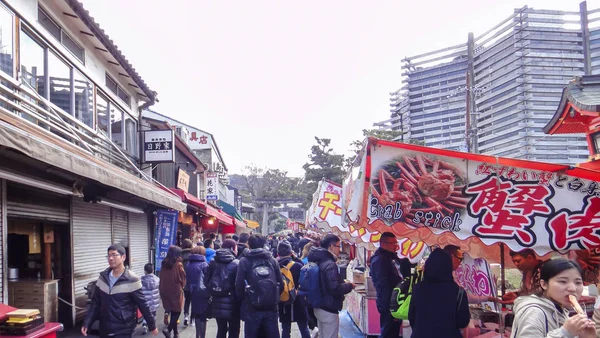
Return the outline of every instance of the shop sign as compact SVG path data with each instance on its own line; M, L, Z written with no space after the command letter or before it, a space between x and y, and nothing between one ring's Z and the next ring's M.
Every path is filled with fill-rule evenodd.
M210 172L206 174L206 200L218 200L218 174L214 172Z
M163 260L166 257L169 247L175 243L177 231L178 219L178 212L165 210L157 210L157 226L156 249L156 270L159 271Z
M190 176L185 171L180 168L178 171L178 173L177 188L183 190L183 191L188 193Z
M476 257L498 259L499 255L490 251L498 249L493 243L504 243L514 251L530 248L542 256L552 251L563 252L574 249L592 249L600 247L600 174L579 168L562 165L463 153L373 139L369 139L361 161L354 167L344 183L342 201L344 228L365 229L368 233L390 231L400 237L405 237L431 245L457 244Z
M143 136L144 142L143 157L144 163L168 163L166 162L175 163L174 139L174 130L154 130L152 131L144 131Z
M493 280L490 267L486 260L479 258L474 259L469 255L465 253L464 258L460 266L456 269L454 273L457 284L465 289L468 295L484 298L497 295L496 284ZM483 302L477 305L482 307L488 311L498 311L497 305L493 302Z

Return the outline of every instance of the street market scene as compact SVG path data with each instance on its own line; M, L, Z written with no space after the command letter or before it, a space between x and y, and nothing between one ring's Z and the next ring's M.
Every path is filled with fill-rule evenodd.
M436 338L600 338L600 1L508 0L501 2L463 0L440 3L333 1L324 2L101 0L0 0L0 337L25 337L306 338Z

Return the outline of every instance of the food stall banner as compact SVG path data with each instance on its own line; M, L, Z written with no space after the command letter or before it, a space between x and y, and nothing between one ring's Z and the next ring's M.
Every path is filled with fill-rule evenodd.
M364 229L370 233L391 231L399 237L441 246L449 244L457 245L475 257L485 258L489 261L499 261L499 243L504 243L512 250L532 249L542 256L553 251L564 252L571 249L600 249L600 173L586 169L569 166L457 152L369 138L364 150L362 161L355 163L343 185L343 228Z
M478 297L481 299L485 299L490 296L497 297L496 283L492 276L489 264L483 258L473 258L469 255L465 253L464 258L459 267L454 272L455 280L459 286L463 287L468 295ZM473 305L483 308L488 311L498 311L497 305L493 302L487 301Z
M155 267L156 271L160 271L162 261L166 257L169 247L175 243L177 231L178 217L178 211L158 210L157 213L157 225L156 248L156 261Z

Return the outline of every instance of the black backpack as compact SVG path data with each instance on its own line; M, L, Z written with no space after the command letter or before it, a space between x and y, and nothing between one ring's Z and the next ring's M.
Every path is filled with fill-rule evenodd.
M222 297L229 296L231 293L231 282L229 278L229 274L227 268L227 264L216 264L215 268L211 277L207 284L207 288L211 296Z
M251 306L256 310L271 310L279 303L279 290L276 279L276 274L272 264L267 260L257 260L254 261L250 270L249 278L245 281L246 285L246 296Z

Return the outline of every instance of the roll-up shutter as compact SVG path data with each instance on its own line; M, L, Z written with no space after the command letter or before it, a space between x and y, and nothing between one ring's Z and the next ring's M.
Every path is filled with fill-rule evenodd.
M128 212L112 208L112 242L116 244L121 244L125 248L129 247L128 221Z
M70 202L68 197L45 191L44 190L14 183L7 183L7 196L11 196L7 201L7 216L22 219L27 219L66 223L70 223Z
M5 262L2 264L2 268L0 268L0 303L8 303L4 301L4 292L5 290L3 282L4 280L4 267L6 263L3 256L4 250L4 239L3 237L6 232L7 234L6 224L4 224L5 217L4 217L3 213L5 209L4 206L5 188L6 182L0 178L0 262Z
M91 281L97 280L99 273L108 267L108 263L106 257L107 253L107 249L111 244L111 211L109 207L98 204L89 204L78 198L73 199L73 235L74 269L74 288L75 302L76 306L85 309L86 307L87 296L84 288ZM76 309L76 316L77 320L82 319L85 314L85 310Z
M142 214L130 213L129 216L130 251L130 269L139 276L144 276L144 265L150 261L149 258L150 246L148 214Z

